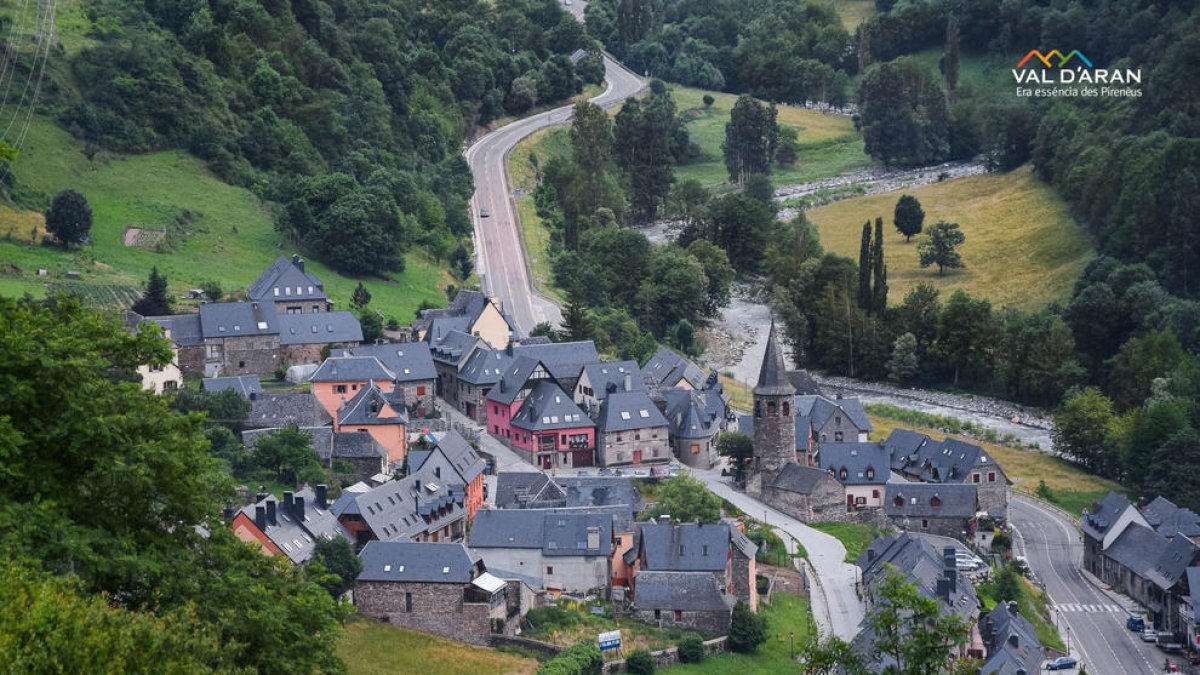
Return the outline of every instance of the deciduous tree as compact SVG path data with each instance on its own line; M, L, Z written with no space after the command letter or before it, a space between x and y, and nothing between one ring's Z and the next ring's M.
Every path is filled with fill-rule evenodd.
M895 207L893 218L896 229L905 236L906 242L910 242L912 237L921 233L925 216L924 212L917 198L910 195L902 195L898 200Z
M932 226L926 239L918 244L919 263L922 268L934 265L938 266L938 275L943 276L946 268L961 268L965 267L960 254L957 249L965 240L965 235L960 231L958 223L950 223L942 221Z
M64 248L71 244L80 243L90 232L93 220L92 210L85 197L80 193L72 189L66 189L57 193L52 200L50 208L45 213L46 230L56 238Z
M749 95L744 94L738 98L731 112L730 120L725 126L725 139L722 145L726 166L731 180L741 187L750 174L769 174L778 139L777 112L774 104L762 104Z
M657 502L638 515L641 520L658 520L660 516L668 515L676 522L697 522L707 524L719 522L721 513L721 499L710 491L704 483L692 477L681 474L661 482L655 496Z

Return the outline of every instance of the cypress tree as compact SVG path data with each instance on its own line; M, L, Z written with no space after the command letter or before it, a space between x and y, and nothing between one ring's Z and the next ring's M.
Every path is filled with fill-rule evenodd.
M883 228L884 222L881 216L876 218L875 225L875 230L873 246L872 266L873 276L873 286L871 308L871 313L881 316L886 309L888 288L887 283L887 272L883 254Z
M869 219L863 224L858 271L859 286L857 299L859 308L869 309L872 300L871 285L872 252L871 237L871 223Z

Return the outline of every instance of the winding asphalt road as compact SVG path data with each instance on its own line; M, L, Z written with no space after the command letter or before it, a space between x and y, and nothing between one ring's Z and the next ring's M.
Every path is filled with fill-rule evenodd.
M1017 553L1026 556L1031 569L1042 583L1053 604L1054 620L1069 637L1071 653L1086 667L1088 673L1120 675L1136 673L1162 673L1164 655L1124 627L1128 613L1111 598L1086 579L1081 571L1083 548L1079 532L1073 520L1066 515L1010 492L1010 513L1017 535L1014 543Z
M556 303L536 292L532 285L518 217L507 174L507 159L510 152L521 140L544 128L570 122L572 106L564 106L507 124L479 139L464 152L473 175L476 189L471 204L475 235L476 267L486 293L498 297L522 334L527 334L537 323L548 322L556 326L561 323L561 312ZM610 107L638 93L646 85L641 79L606 55L604 59L607 90L590 101L604 107ZM485 209L490 215L482 218Z

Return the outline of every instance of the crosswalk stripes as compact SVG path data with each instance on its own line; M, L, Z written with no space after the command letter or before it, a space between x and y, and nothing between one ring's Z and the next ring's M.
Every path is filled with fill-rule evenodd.
M1120 606L1109 604L1087 604L1065 603L1063 604L1055 605L1055 608L1062 612L1085 613L1094 613L1119 612L1123 611Z

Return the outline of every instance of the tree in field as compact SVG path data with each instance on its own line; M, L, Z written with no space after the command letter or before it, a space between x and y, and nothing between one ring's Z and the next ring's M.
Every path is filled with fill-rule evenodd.
M629 197L631 218L634 223L644 223L654 219L674 180L672 143L679 126L675 104L666 86L659 80L653 80L650 86L651 94L644 99L629 99L616 116L614 149L617 163L624 173L626 191Z
M746 653L755 651L759 645L765 642L767 638L767 621L765 616L753 613L747 604L739 600L734 606L728 640L728 646L733 652Z
M168 293L166 277L160 274L155 265L151 271L142 297L132 305L131 310L143 316L158 316L171 314L173 302Z
M991 371L993 341L996 331L991 304L987 299L974 299L962 289L958 289L950 296L937 320L937 332L936 345L939 358L947 366L953 369L953 385L958 385L961 374L965 372L970 380L980 380Z
M930 228L927 238L918 244L918 250L920 266L925 268L935 264L938 268L938 275L943 276L946 268L961 268L966 267L957 249L965 240L965 236L961 231L957 223L950 223L942 221L937 223Z
M741 187L750 174L769 174L779 136L777 121L777 111L774 104L762 104L749 95L743 94L738 99L731 112L730 120L725 126L725 139L722 146L726 166L731 180Z
M715 103L715 99L711 94L706 94L702 96L702 101L705 108L709 108Z
M127 333L119 323L83 309L75 299L58 296L46 302L0 300L0 380L6 383L0 402L0 436L5 439L4 471L0 473L0 549L54 575L64 588L96 600L77 621L63 603L28 605L21 615L54 623L54 634L27 633L41 654L57 655L54 645L65 625L93 631L90 639L71 631L78 669L57 658L49 670L187 672L202 670L261 672L340 672L344 667L334 653L341 615L328 593L296 571L236 539L216 514L234 493L232 480L210 452L200 416L175 413L165 399L113 375L142 364L166 364L170 358L169 342L151 332ZM102 607L147 615L145 621L124 614L110 621L100 616ZM51 602L54 589L36 590L22 602ZM22 652L8 643L0 652L0 670L11 671L5 659ZM13 592L16 575L5 572L5 591ZM203 644L210 639L222 647L215 657ZM5 608L17 607L15 599L1 591ZM22 660L17 669L44 670ZM165 630L151 627L150 616ZM15 618L10 610L0 624Z
M697 522L707 524L715 523L720 520L721 508L721 499L710 491L704 483L687 475L678 475L660 483L656 494L657 502L638 515L641 520L658 520L661 515L670 515L675 522Z
M736 482L741 483L744 478L746 470L753 459L754 451L752 437L744 433L730 431L722 434L718 442L718 454L730 458L734 468L734 477Z
M350 304L351 308L357 311L361 311L365 309L370 302L372 298L370 293L360 281L352 292Z
M887 298L888 290L886 265L884 261L883 217L877 217L875 222L874 239L872 246L871 264L872 270L872 283L871 298L869 310L873 314L881 317L887 308Z
M897 230L906 237L906 243L910 242L912 237L921 233L925 216L924 212L917 198L910 195L902 195L897 201L894 211L894 224Z
M85 197L80 193L72 189L66 189L57 193L52 200L50 208L45 212L46 230L56 238L64 248L72 244L81 242L89 233L92 226L93 218L92 211Z
M744 273L755 273L759 271L775 222L775 208L744 194L732 193L714 200L706 207L708 238L725 250L734 269Z
M919 362L916 337L911 333L904 333L895 340L892 351L892 356L888 363L888 374L890 379L902 385L908 383L919 371Z
M871 306L872 294L871 290L872 268L872 232L870 220L863 223L858 268L858 290L857 303L859 307L865 310Z

